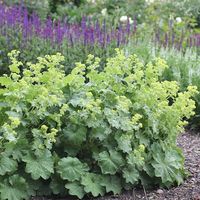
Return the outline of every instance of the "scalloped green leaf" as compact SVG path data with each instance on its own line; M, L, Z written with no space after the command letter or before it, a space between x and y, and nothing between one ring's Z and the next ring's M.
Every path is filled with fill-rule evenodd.
M184 159L181 153L176 150L172 149L167 149L166 152L163 152L158 149L158 145L155 145L152 147L154 152L153 155L152 153L153 157L152 166L154 167L155 175L156 177L160 177L162 179L162 183L167 184L168 186L168 182L173 183L175 180L179 185L183 180L184 179L180 178L180 171L183 171L183 165ZM157 150L156 148L157 146Z
M99 196L99 195L103 196L105 194L105 190L103 186L101 184L101 176L91 173L87 173L86 175L82 177L81 182L81 183L84 187L84 189L86 193L90 193L95 197Z
M88 168L87 164L83 163L79 160L77 158L69 157L65 157L67 158L63 158L58 162L57 171L60 175L62 179L70 181L80 180L81 176L89 170L89 166Z
M115 138L116 139L118 144L118 148L124 152L125 153L130 153L132 151L131 138L124 134L125 135L119 135L121 136L116 135Z
M109 193L109 192L113 192L114 195L119 194L121 193L122 187L121 181L119 177L115 176L103 176L101 180L101 185L105 187L106 188L106 192Z
M0 194L1 200L20 200L29 199L29 195L27 191L28 191L28 186L24 178L23 178L18 175L12 175L14 176L10 176L8 179L2 180L4 181L0 183Z
M139 177L139 173L137 169L133 168L125 168L123 171L123 176L125 179L126 183L129 183L134 184L138 181Z
M4 155L1 155L0 162L0 175L5 175L7 173L14 172L17 168L17 162L11 158L6 156L7 155L2 154Z
M53 172L54 174L54 163L53 158L50 151L46 150L38 156L32 155L34 154L28 154L25 158L24 156L23 160L26 164L25 172L26 170L26 172L31 174L31 177L35 180L40 179L38 178L48 179Z
M80 199L82 199L84 196L85 195L84 188L81 184L80 186L80 183L75 181L75 182L65 184L65 189L66 187L69 191L70 196L71 195L76 196Z
M71 126L67 126L69 127L63 129L64 136L66 137L69 142L74 144L75 145L81 145L86 139L86 135L87 131L86 127L82 126L82 127L79 125L80 126L72 125Z
M122 156L119 152L112 150L108 151L110 152L105 151L101 152L97 158L98 164L100 167L103 174L109 174L113 175L117 172L120 167L124 165L124 161Z

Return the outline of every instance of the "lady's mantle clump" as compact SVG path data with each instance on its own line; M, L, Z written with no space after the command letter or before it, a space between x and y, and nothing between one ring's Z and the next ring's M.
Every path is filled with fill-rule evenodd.
M99 66L100 59L89 55L85 64L78 63L69 75L65 75L61 62L65 59L59 54L38 58L37 64L27 63L22 72L20 69L23 64L16 59L19 52L13 51L9 55L12 62L10 69L11 73L0 78L1 87L0 94L0 138L1 142L0 169L0 200L14 200L27 199L31 196L56 194L63 195L74 195L81 199L86 195L99 196L111 192L118 195L123 188L128 189L137 184L147 185L152 184L158 184L167 187L175 183L180 184L185 176L184 165L184 158L181 151L176 145L177 136L187 122L185 120L194 114L195 103L192 99L196 92L196 88L191 86L184 92L179 92L179 85L173 81L160 81L160 76L167 66L164 60L158 58L145 65L134 55L126 57L122 51L117 50L116 56L108 59L106 67L100 71Z

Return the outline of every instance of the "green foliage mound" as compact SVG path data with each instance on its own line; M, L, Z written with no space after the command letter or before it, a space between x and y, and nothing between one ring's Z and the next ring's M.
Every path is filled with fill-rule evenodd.
M74 195L81 199L86 195L98 196L107 193L119 194L123 189L129 189L137 184L149 185L154 184L168 187L175 183L180 184L185 176L184 165L184 158L181 151L176 145L176 137L186 123L185 120L194 114L195 103L191 98L196 92L196 87L189 86L187 91L180 93L177 83L173 81L160 81L159 76L167 66L164 60L158 58L144 66L135 55L126 57L122 51L117 50L116 57L108 59L106 67L103 71L98 70L100 59L89 55L86 64L76 63L76 66L67 77L64 72L64 67L60 64L65 58L59 54L39 58L36 64L27 63L21 72L20 68L23 64L17 60L18 51L12 51L9 55L12 63L9 67L12 74L0 77L1 88L0 93L0 139L1 143L0 160L0 200L16 200L27 199L31 196L40 195Z

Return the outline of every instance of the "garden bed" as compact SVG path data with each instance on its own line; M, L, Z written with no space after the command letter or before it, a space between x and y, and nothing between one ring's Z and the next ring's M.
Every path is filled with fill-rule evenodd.
M167 0L133 0L120 1L112 0L45 0L39 3L35 0L30 1L14 0L0 1L0 139L1 143L0 162L0 200L76 200L80 199L89 200L200 200L200 127L197 122L200 118L200 7L196 5L199 0ZM194 132L189 128L182 132L188 123L193 127L198 127L199 131Z
M92 199L90 200L140 200L138 199L145 200L200 200L200 136L199 134L188 132L187 132L181 135L180 135L177 144L183 149L185 157L186 157L185 164L186 168L189 172L190 174L183 184L177 187L173 187L170 189L158 189L146 191L143 190L145 189L139 189L127 192L121 195L117 196L109 196L100 198ZM55 200L55 198L34 198L31 200ZM88 199L87 196L86 199ZM66 199L69 200L69 198Z

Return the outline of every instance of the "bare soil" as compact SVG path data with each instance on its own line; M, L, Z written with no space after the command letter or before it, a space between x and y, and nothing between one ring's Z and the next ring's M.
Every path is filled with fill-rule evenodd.
M178 139L177 143L183 150L185 157L185 166L188 171L190 174L188 178L186 179L182 185L170 188L171 189L166 189L158 188L151 190L145 190L145 188L139 189L134 189L131 191L125 192L121 195L115 196L109 196L98 198L90 198L90 200L200 200L200 134L196 133L188 132L181 134ZM34 198L31 200L57 200L54 198ZM59 200L72 200L68 197L64 199L56 199ZM89 198L84 199L89 200Z

